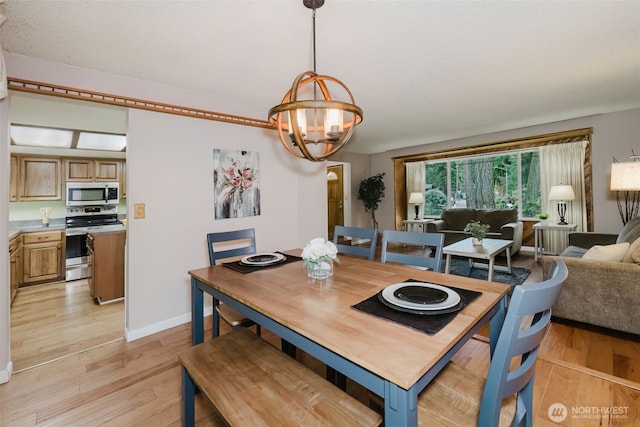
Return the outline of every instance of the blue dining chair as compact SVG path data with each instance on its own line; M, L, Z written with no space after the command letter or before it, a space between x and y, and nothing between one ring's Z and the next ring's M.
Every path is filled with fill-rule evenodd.
M333 242L336 246L339 253L349 254L368 258L370 260L374 260L378 233L376 228L365 228L336 225L334 229ZM340 237L348 237L352 239L363 239L368 241L368 246L359 243L356 245L349 245L342 243Z
M465 368L450 362L419 396L419 424L439 426L486 426L519 425L532 426L533 404L533 390L535 367L539 346L551 322L551 308L557 301L568 273L565 263L560 260L555 260L550 271L550 277L546 281L519 285L514 288L504 322L492 358L486 380Z
M235 258L245 255L256 254L256 248L255 229L246 229L231 231L207 233L207 239L210 265L213 266L219 261L226 259ZM216 305L214 315L218 315L234 329L241 327L249 327L255 325L257 334L261 336L261 327L232 308L222 303Z
M444 234L440 233L409 232L405 231L384 230L382 239L381 260L382 263L391 262L399 263L428 269L441 273L444 241ZM389 243L400 243L404 245L412 245L432 248L430 254L424 253L419 254L402 251L392 251Z

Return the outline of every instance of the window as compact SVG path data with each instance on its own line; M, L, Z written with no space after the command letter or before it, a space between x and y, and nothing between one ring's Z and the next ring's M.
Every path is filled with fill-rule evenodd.
M583 209L586 214L586 230L593 230L593 210L590 142L593 128L585 128L480 144L448 148L403 156L394 157L395 228L400 229L410 207L407 203L407 163L421 162L420 170L424 170L425 204L424 215L432 217L439 217L443 208L469 206L505 207L510 204L518 209L519 217L523 220L533 222L547 201L540 198L544 191L540 184L543 177L548 179L547 175L542 176L539 154L544 147L581 141L585 141L583 165L584 182L583 197ZM416 180L412 178L411 191L415 191Z
M483 209L518 208L520 218L531 218L541 212L540 183L538 156L537 150L533 150L485 155L462 157L451 159L440 159L426 162L425 216L439 216L443 208L479 208Z

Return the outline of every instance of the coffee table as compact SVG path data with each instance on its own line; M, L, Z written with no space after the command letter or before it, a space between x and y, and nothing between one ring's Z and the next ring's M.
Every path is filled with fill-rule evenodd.
M454 243L443 248L443 253L446 257L445 273L450 273L451 261L452 256L459 256L468 258L471 267L480 266L484 267L486 264L474 263L473 259L488 260L488 280L492 282L494 270L504 270L511 274L511 263L510 252L513 241L509 240L495 239L488 239L486 238L482 240L482 245L474 245L471 237L464 240ZM495 256L506 251L507 267L499 266L495 266Z

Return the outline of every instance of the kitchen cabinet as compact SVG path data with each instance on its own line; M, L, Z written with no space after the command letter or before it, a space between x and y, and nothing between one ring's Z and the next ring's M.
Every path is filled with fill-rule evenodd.
M88 279L90 291L93 298L102 303L122 298L124 297L124 261L126 234L125 230L117 232L91 233L87 236L87 246L90 263L90 269L91 273Z
M23 264L23 278L22 285L32 284L42 282L54 280L64 280L65 270L65 234L64 230L52 230L50 231L28 232L22 234Z
M125 200L126 196L126 161L121 161L120 164L120 198Z
M9 245L10 271L10 301L13 302L18 288L21 285L23 277L22 236L18 235L10 240Z
M79 158L13 154L11 154L10 159L10 184L9 201L37 201L64 200L64 182L68 181L85 182L120 182L120 199L126 198L126 161L121 159Z
M19 169L18 164L18 157L11 154L10 159L10 202L17 201L18 193L18 173Z
M122 161L115 159L99 159L77 158L65 158L65 181L88 182L117 182L121 180L121 175Z
M62 186L61 182L62 172L62 159L54 157L20 156L18 158L19 167L18 194L17 200L22 201L31 201L62 200Z

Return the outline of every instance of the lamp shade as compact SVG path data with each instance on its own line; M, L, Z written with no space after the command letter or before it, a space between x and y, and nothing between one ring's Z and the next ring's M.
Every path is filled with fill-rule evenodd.
M416 192L412 192L410 195L409 199L409 203L414 204L420 204L424 203L424 197L422 193Z
M640 190L640 162L616 162L611 165L611 190L618 191L636 191Z
M548 199L551 201L560 201L575 200L575 195L573 189L571 185L566 185L560 184L562 185L556 185L552 186L550 190Z

